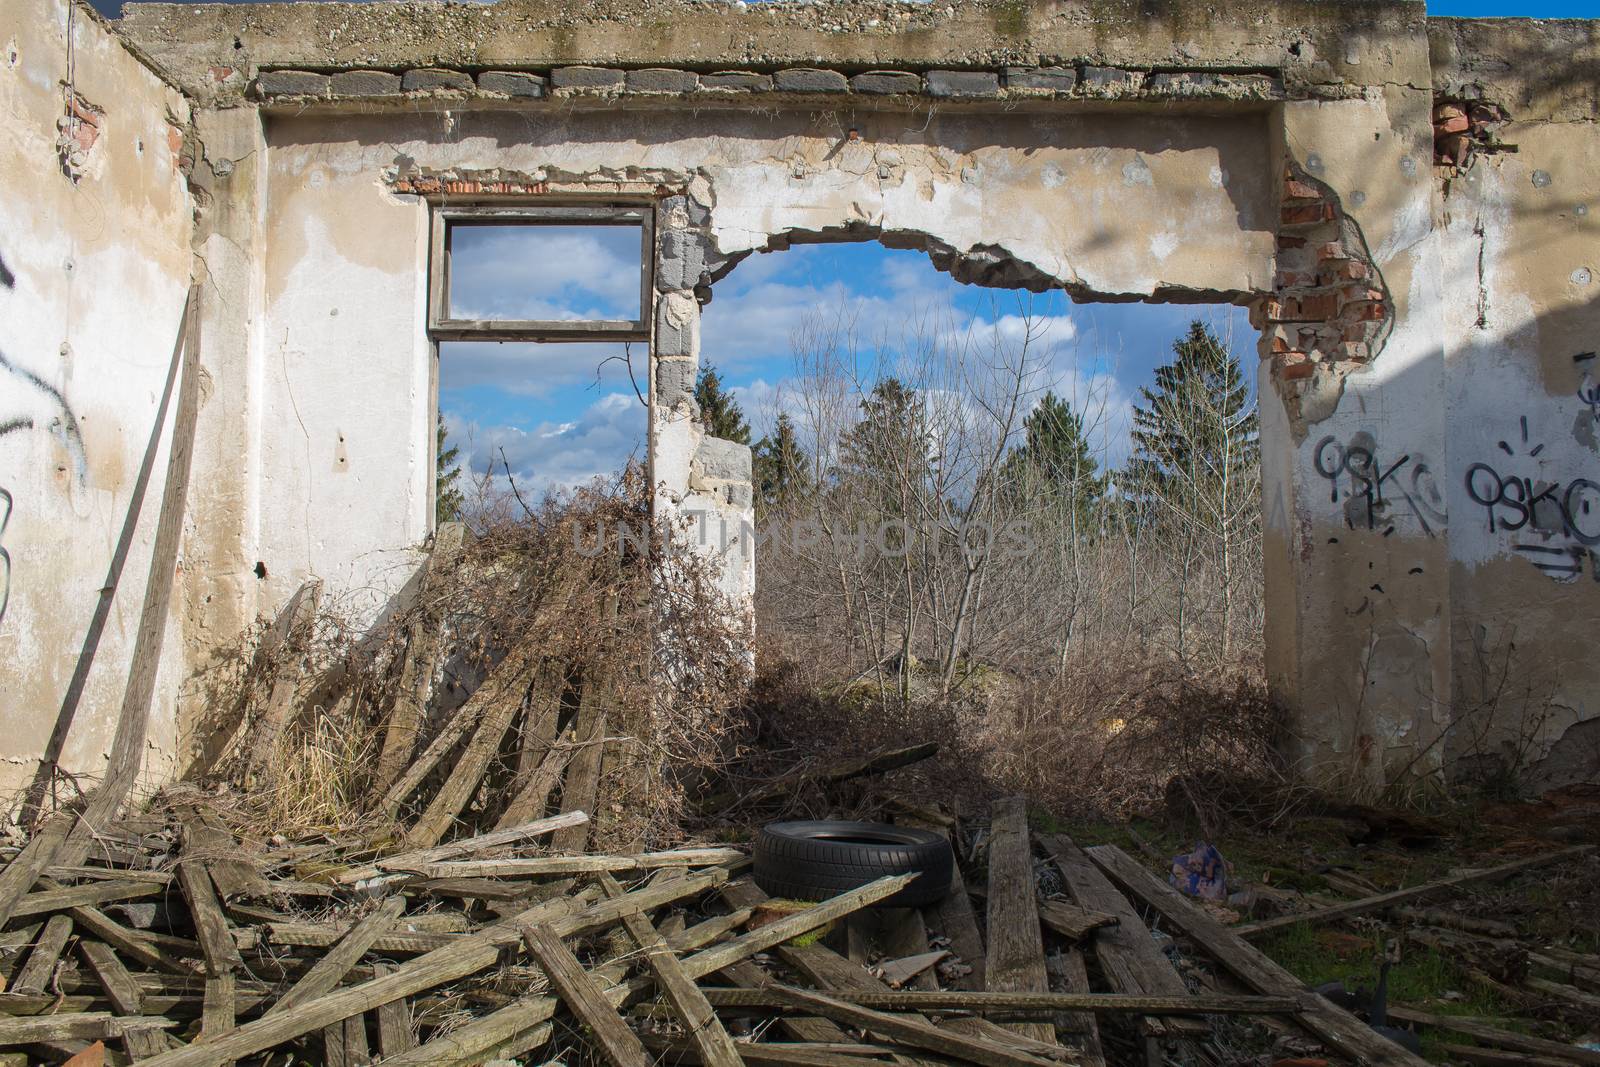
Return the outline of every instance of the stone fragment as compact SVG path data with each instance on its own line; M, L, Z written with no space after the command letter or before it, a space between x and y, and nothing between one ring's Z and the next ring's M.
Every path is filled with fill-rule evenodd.
M473 91L474 85L471 76L463 72L433 68L421 68L407 71L401 79L401 90L408 92L433 91Z
M655 395L658 403L668 408L685 399L693 399L696 371L694 360L681 359L656 359L655 364Z
M598 90L623 88L626 76L622 70L579 65L557 68L551 72L551 86L556 89Z
M282 70L278 71L262 71L255 82L262 96L326 96L330 93L331 79L326 75L302 71Z
M353 70L341 72L332 76L331 83L331 90L334 96L379 96L392 95L401 91L401 77L392 73L373 70Z
M662 93L685 93L695 91L699 86L699 76L692 72L681 70L658 68L643 69L627 71L625 77L625 88L631 92Z
M849 85L845 75L837 71L808 68L791 68L776 72L773 80L778 91L801 93L844 93L849 91Z
M1080 83L1086 90L1097 93L1109 93L1139 89L1142 85L1143 77L1142 73L1117 68L1092 65L1086 65L1081 72Z
M709 436L702 438L693 458L693 468L702 477L749 483L752 473L752 459L750 446Z
M773 87L773 80L770 75L739 71L730 71L703 75L699 79L700 89L707 90L738 92L757 92L770 91Z
M521 98L539 98L545 96L547 84L545 77L524 72L488 71L478 75L477 82L479 89L486 92Z
M917 74L901 71L870 71L853 76L850 80L851 88L858 93L883 95L892 94L919 94L922 89L922 79Z
M1007 67L1005 71L1005 85L1008 90L1039 92L1070 92L1078 82L1076 69L1065 67Z
M934 70L927 72L925 78L928 91L933 96L949 98L968 98L993 97L999 95L999 75L991 72Z

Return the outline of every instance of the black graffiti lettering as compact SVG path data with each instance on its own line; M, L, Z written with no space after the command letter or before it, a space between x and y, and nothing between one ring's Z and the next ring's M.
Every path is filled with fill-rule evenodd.
M1569 534L1585 546L1600 545L1600 484L1585 478L1577 478L1569 484L1561 499L1561 511L1565 526ZM1596 516L1592 521L1593 532L1582 523L1592 515Z
M9 600L11 577L11 560L8 552L3 543L4 534L9 522L13 508L13 500L11 494L5 488L0 488L0 507L4 508L0 515L0 622L4 621Z
M1314 470L1330 484L1330 502L1339 503L1342 483L1347 478L1345 517L1348 526L1376 530L1381 528L1386 536L1396 532L1391 506L1403 502L1424 534L1431 537L1446 521L1442 497L1427 464L1408 453L1385 465L1375 444L1353 442L1346 447L1330 435L1318 442L1313 457ZM1359 435L1357 441L1371 441L1367 435Z

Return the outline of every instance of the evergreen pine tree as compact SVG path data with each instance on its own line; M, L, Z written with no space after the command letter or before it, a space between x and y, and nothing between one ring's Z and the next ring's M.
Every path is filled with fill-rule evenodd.
M749 445L751 429L734 397L723 389L720 375L708 364L701 368L695 386L695 399L700 411L700 419L711 436Z
M1154 386L1141 388L1141 402L1134 406L1132 438L1136 449L1120 482L1143 520L1153 519L1160 510L1202 520L1226 487L1254 486L1259 455L1258 419L1238 360L1204 324L1197 320L1173 346L1175 360L1156 369Z
M889 514L904 516L901 504L908 489L923 482L929 473L928 442L924 399L897 378L891 377L879 382L870 395L861 401L862 420L844 434L840 442L840 478L845 481L876 483L880 497Z
M1104 494L1105 484L1086 438L1081 417L1073 411L1069 402L1051 391L1045 394L1023 421L1023 440L1006 459L1002 473L1008 491L1036 503L1065 503L1076 511L1081 521L1088 519Z
M447 426L441 417L436 425L436 524L459 520L465 503L464 496L457 484L461 473L459 462L459 447L452 444L447 447Z
M800 444L791 419L785 412L779 415L772 435L764 436L753 448L753 471L757 509L762 512L777 507L805 492L809 484L806 468L806 455Z

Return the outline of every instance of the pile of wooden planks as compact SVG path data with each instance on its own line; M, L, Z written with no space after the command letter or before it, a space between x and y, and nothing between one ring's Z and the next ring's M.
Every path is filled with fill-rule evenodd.
M1380 1067L1416 1067L1424 1062L1301 984L1257 949L1114 845L1082 849L1062 834L1031 834L1021 798L998 801L986 828L987 851L971 854L945 899L923 910L876 908L912 876L887 877L819 903L770 902L748 877L745 851L724 845L613 855L587 850L588 815L574 809L434 845L311 839L256 848L235 838L199 797L98 829L86 857L61 856L82 820L71 812L54 815L0 873L0 1063L10 1049L29 1063L200 1065L291 1063L475 1064L496 1061L605 1063L625 1067L664 1063L820 1065L971 1063L998 1067L1231 1061L1208 1036L1223 1017L1260 1017L1298 1028L1343 1061ZM1146 922L1155 921L1217 977L1209 991L1193 992ZM1528 1062L1597 1063L1600 1055L1524 1036ZM1449 1025L1482 1044L1495 1044L1494 1029L1473 1023ZM1391 1018L1423 1027L1446 1023L1400 1008Z

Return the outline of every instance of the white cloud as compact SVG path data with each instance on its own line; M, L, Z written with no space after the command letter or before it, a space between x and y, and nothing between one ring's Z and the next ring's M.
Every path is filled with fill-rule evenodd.
M509 464L521 492L541 495L548 490L570 488L620 471L630 457L643 458L647 423L645 409L633 394L611 393L600 398L575 419L567 422L542 422L530 429L500 424L482 425L450 410L443 414L452 429L451 441L462 449L464 464L475 478L492 469L497 478L503 477L503 462Z
M640 230L633 227L560 226L456 226L452 228L451 305L455 317L518 319L635 319L638 315L641 280Z

